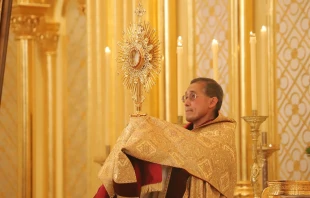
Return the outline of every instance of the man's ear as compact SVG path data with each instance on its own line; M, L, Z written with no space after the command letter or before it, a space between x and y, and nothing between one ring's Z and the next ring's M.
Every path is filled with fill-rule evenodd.
M213 108L214 107L215 107L218 101L218 98L216 97L212 97L210 103L209 107Z

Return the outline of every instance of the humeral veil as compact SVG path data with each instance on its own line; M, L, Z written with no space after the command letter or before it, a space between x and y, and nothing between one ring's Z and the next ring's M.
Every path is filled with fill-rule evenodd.
M95 197L174 197L189 197L193 198L204 197L232 197L237 180L236 163L235 132L235 121L220 114L217 118L191 131L174 124L149 116L131 117L128 125L118 139L116 144L102 167L98 175L103 184L99 189ZM174 186L170 183L178 183ZM177 180L177 182L168 182Z

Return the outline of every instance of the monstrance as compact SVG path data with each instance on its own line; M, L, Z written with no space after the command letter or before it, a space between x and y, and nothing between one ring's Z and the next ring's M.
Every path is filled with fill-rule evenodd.
M145 98L142 91L149 92L151 88L155 83L157 77L160 72L160 66L161 58L158 39L154 29L150 25L149 23L141 20L146 11L142 6L140 1L135 13L138 18L138 22L131 24L123 34L123 40L120 42L118 44L120 48L117 59L120 67L118 68L122 71L123 85L131 91L132 97L135 107L135 113L131 116L142 116L146 114L141 113L142 104Z

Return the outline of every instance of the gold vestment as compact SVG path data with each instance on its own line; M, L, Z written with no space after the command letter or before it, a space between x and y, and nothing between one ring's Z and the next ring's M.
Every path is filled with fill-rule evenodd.
M177 125L149 116L131 117L128 125L118 139L116 144L101 169L98 175L110 196L115 194L113 187L113 181L117 183L128 183L137 182L135 172L127 155L146 161L170 167L177 167L185 170L191 175L188 180L187 187L184 197L198 198L199 197L233 197L233 194L237 179L237 173L235 139L235 121L220 114L217 118L191 131ZM141 191L141 196L151 192L162 191L161 195L165 194L166 189L163 182L161 183L142 186Z

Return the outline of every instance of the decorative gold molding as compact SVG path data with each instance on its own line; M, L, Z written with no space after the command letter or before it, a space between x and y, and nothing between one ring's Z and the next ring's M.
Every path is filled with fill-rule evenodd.
M40 20L39 17L35 16L12 16L11 20L11 24L12 30L13 30L17 37L24 36L31 36L35 35L33 33L35 32Z
M40 26L40 30L39 30L37 35L38 37L38 41L40 45L40 46L44 53L52 53L56 52L58 43L59 35L58 36L59 26L60 26L59 23L45 23L41 25Z
M283 197L309 197L310 195L310 181L287 180L276 180L274 181L269 181L268 183L268 187L264 189L264 190L261 197L264 198Z
M34 36L38 26L49 6L50 5L44 4L14 4L12 8L11 26L17 37L30 36Z

